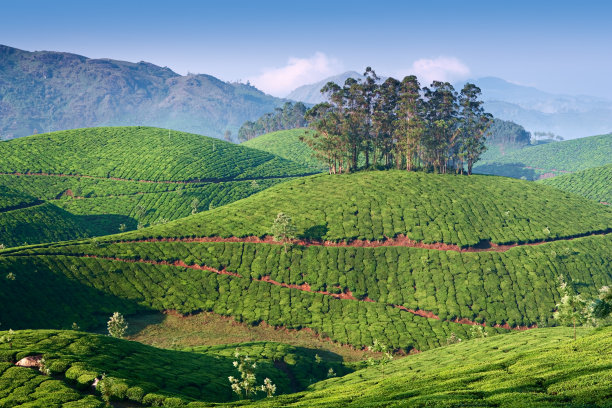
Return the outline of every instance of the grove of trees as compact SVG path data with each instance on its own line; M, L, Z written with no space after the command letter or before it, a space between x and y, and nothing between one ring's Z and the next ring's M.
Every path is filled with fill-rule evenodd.
M239 142L250 140L258 136L275 131L305 127L307 123L304 118L307 108L303 103L299 102L294 104L290 102L286 102L282 108L276 108L274 112L265 114L255 121L248 121L243 124L239 130L238 135Z
M401 81L390 77L381 84L374 70L369 67L365 71L362 79L348 78L342 86L332 82L327 83L320 91L328 96L328 101L316 105L306 112L306 119L317 132L303 139L327 165L331 174L356 171L360 168L383 167L405 168L406 170L427 169L442 173L453 172L463 173L465 165L469 175L472 171L472 167L485 149L485 133L492 120L492 115L485 113L479 98L481 91L476 85L467 83L458 94L450 83L435 81L428 87L422 88L416 76L407 76Z

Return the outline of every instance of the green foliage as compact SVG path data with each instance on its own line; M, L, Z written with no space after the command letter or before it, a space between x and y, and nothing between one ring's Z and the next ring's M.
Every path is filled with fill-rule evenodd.
M10 247L26 242L38 243L112 234L187 216L204 208L219 206L241 199L294 176L315 171L267 153L197 135L152 128L125 127L84 129L34 136L5 143L0 146L0 172L9 173L0 176L0 242ZM53 174L48 176L26 173Z
M316 351L274 343L261 342L197 348L186 351L170 351L105 336L67 331L27 330L14 332L13 348L6 343L0 344L0 354L5 362L0 363L0 406L10 407L27 403L42 407L60 406L71 401L78 401L85 406L102 407L106 403L120 402L129 406L141 403L146 406L185 406L192 401L222 402L234 399L233 394L227 385L227 377L235 373L232 363L234 350L238 347L246 354L258 356L257 365L253 372L259 377L269 379L267 391L271 392L275 385L279 393L287 393L293 390L303 390L312 382L324 379L328 367L332 367L344 375L350 371L343 366L338 355L325 361L322 368L315 368L314 355ZM32 368L13 367L13 363L20 357L34 354L42 355L53 376L48 376ZM98 379L95 395L86 397L96 379ZM285 371L276 368L281 361ZM83 402L99 401L93 405L87 405ZM3 337L8 332L0 332Z
M567 172L574 172L605 165L610 163L612 155L612 134L594 136L571 140L526 147L505 153L498 151L498 155L483 156L483 160L474 166L474 171L478 173L498 175L531 180L558 175Z
M511 121L507 121L496 118L487 130L486 134L487 143L491 145L509 145L518 147L521 146L525 146L530 144L531 134L528 132L520 125Z
M589 199L612 204L612 164L607 165L580 171L573 174L567 174L545 179L539 182L559 189L568 192L580 195Z
M336 241L359 239L378 240L403 234L416 242L456 244L463 247L474 246L484 241L490 241L497 244L522 243L580 235L595 231L607 231L612 223L612 210L572 195L541 185L504 178L485 176L464 177L456 175L443 175L396 171L359 173L339 176L320 175L303 178L278 185L235 203L168 224L122 235L122 239L136 239L142 237L220 236L225 237L263 236L269 234L270 221L283 209L292 209L294 223L299 236L308 236L314 229L322 231L316 239ZM555 211L551 212L550 202L555 202Z
M571 331L565 328L549 328L467 341L425 352L388 363L384 379L377 367L367 368L345 376L316 384L306 392L260 401L252 405L258 407L341 407L397 406L420 407L428 406L443 407L589 407L607 407L612 396L612 378L609 373L612 355L609 351L612 346L612 328L592 332L580 331L580 338L574 343Z
M243 145L252 148L265 151L296 163L301 164L307 168L321 171L325 169L325 164L315 157L314 152L309 146L301 141L301 138L307 137L313 131L306 129L292 129L286 130L278 131L262 135L243 143Z
M293 225L291 217L282 212L277 214L271 227L270 232L274 239L283 243L286 253L287 249L287 244L292 240L296 238L297 231L294 225Z
M255 121L247 121L241 127L238 132L238 139L242 142L248 141L264 134L276 131L305 127L308 123L305 119L306 108L304 104L300 102L294 104L290 102L286 102L281 108L276 108L274 112L265 114Z

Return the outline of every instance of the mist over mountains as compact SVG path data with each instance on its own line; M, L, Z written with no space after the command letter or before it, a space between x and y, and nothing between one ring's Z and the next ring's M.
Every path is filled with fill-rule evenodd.
M133 63L108 59L93 59L69 53L44 51L28 52L0 44L0 139L8 139L43 132L93 126L148 125L219 137L228 129L236 136L239 127L247 120L253 120L283 104L283 100L266 94L250 85L224 82L210 75L180 75L167 68L144 62Z
M612 100L584 95L568 95L548 93L535 88L511 83L500 78L492 77L485 77L466 81L474 83L481 88L486 110L498 118L515 122L521 125L531 132L538 131L552 132L565 138L569 139L604 133L612 132ZM319 90L328 82L332 81L341 84L349 77L360 78L360 74L354 71L347 72L328 78L313 84L301 86L290 93L286 98L307 103L319 103L325 99ZM463 87L464 82L453 84L458 91ZM420 84L424 86L429 84Z

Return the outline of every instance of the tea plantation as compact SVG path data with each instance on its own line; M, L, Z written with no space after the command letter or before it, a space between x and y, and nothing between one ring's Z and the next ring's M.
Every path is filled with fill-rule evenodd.
M314 152L306 143L300 141L300 137L306 136L310 133L315 131L308 129L292 129L290 130L284 130L273 132L256 137L241 144L240 145L268 152L296 163L302 164L306 167L322 171L326 170L326 166L320 161L313 156Z
M10 189L5 186L0 186L0 244L7 247L40 242L47 242L86 237L90 236L89 231L82 218L73 215L49 203L46 203L24 193Z
M371 367L340 378L328 380L314 385L306 392L261 401L252 405L261 407L403 407L608 407L612 405L612 329L610 327L597 331L584 331L578 341L573 341L570 330L563 328L540 329L483 339L477 339L429 351L390 363L383 367Z
M260 383L267 376L277 385L277 397L264 399L262 393L254 400L235 401L232 406L284 407L289 406L355 407L378 406L452 406L607 407L612 397L612 380L610 376L612 337L611 329L579 330L579 339L574 341L569 328L548 328L485 338L476 338L368 368L324 381L329 368L341 375L350 371L332 355L323 355L319 361L313 351L274 343L249 343L178 351L161 349L109 337L70 331L32 330L0 333L4 343L0 345L0 404L4 407L104 407L100 385L92 387L94 380L105 375L106 396L116 403L122 402L129 405L203 408L214 402L236 400L229 389L227 377L238 374L232 365L234 348L257 359L256 376ZM43 360L42 369L14 366L15 361L27 356Z
M224 237L266 236L277 213L284 212L292 217L299 236L316 240L342 241L361 240L379 240L404 235L416 242L453 244L462 247L475 246L484 242L497 244L526 243L578 236L612 228L612 210L590 201L546 186L500 177L429 174L394 170L340 175L319 175L303 178L272 187L264 192L215 210L144 230L127 233L119 239L135 239L153 237L219 236Z
M604 203L612 204L612 163L604 166L596 167L578 172L577 173L558 176L540 181L543 184L555 187L561 190L577 194L590 199Z
M340 376L353 370L344 366L338 357L330 353L321 353L317 362L315 351L276 343L259 342L197 348L188 351L166 350L105 336L72 331L25 330L12 333L5 331L0 333L3 342L0 346L0 407L22 406L57 407L102 407L100 392L91 386L97 377L99 381L104 374L111 385L109 390L113 400L140 403L146 406L182 406L190 401L230 401L238 398L229 388L228 376L239 376L232 363L236 359L234 355L236 350L255 359L257 366L254 371L260 383L268 376L277 387L277 394L281 394L303 390L312 383L326 378L330 368ZM44 375L37 367L33 368L14 366L15 362L27 356L44 356L43 367L49 370L49 375Z
M504 154L495 154L485 155L474 167L475 172L483 174L490 174L534 180L605 165L612 162L612 134L606 134L559 142L555 142L513 150Z
M66 233L53 238L62 239L106 235L184 217L193 213L208 210L246 197L292 177L317 172L313 170L305 170L299 165L267 153L202 136L162 129L141 127L119 127L82 129L49 133L0 143L0 186L30 195L66 210L62 212L73 215L75 220L83 220L87 235ZM5 246L21 243L18 232L7 230L14 238L5 242ZM49 238L42 235L24 241L31 243L48 242ZM22 216L29 220L28 210Z

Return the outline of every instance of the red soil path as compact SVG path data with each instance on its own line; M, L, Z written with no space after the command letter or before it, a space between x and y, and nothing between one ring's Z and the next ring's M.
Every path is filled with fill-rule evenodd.
M481 243L478 247L462 247L453 244L437 243L428 244L412 240L400 234L398 237L372 241L366 240L353 240L348 242L316 241L303 239L295 240L291 240L291 244L305 247L314 246L337 247L382 247L397 246L446 251L467 252L504 252L519 246L535 246L547 243L559 241L569 241L578 238L594 235L605 235L612 232L612 228L604 231L596 231L565 238L558 238L521 244L516 243L499 245L489 241ZM225 238L217 236L213 237L173 238L150 238L138 240L124 241L113 241L116 243L135 243L148 242L152 243L163 242L187 242L210 243L232 242L237 243L253 243L282 245L283 243L275 240L270 236L266 236L262 238L254 236L244 237L231 237Z
M228 271L224 269L220 270L204 265L188 265L181 260L173 262L162 261L126 259L111 257L107 257L92 255L83 255L82 257L132 263L144 263L156 265L167 265L199 270L204 270L215 273L224 275L228 275L240 278L245 278L237 273ZM357 299L349 289L341 293L333 293L326 291L313 291L308 283L304 283L300 285L283 283L273 280L268 276L264 276L260 278L251 280L267 283L286 288L290 288L312 293L316 293L340 299L375 303L377 302L369 298ZM413 314L420 317L440 320L440 317L432 312L421 310L413 310L401 305L387 304L387 306L394 307ZM490 327L504 328L510 330L517 330L521 331L533 328L537 328L537 324L528 327L524 326L510 327L507 323L503 325L494 325ZM450 320L451 323L471 325L478 325L486 327L486 323L478 323L465 318Z

